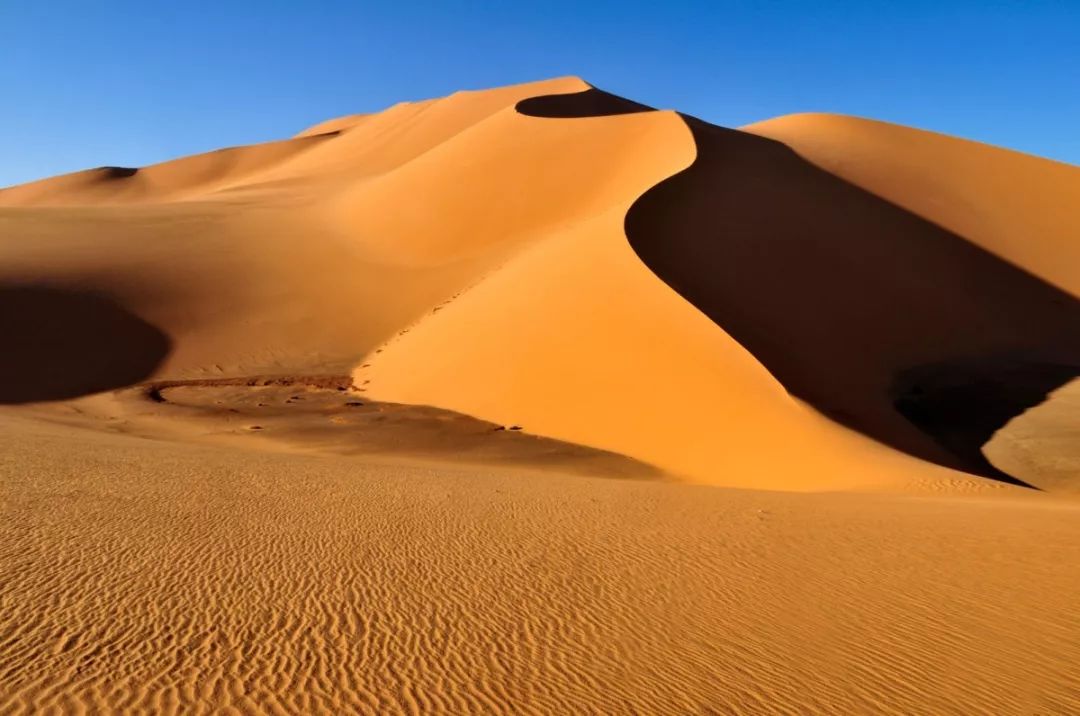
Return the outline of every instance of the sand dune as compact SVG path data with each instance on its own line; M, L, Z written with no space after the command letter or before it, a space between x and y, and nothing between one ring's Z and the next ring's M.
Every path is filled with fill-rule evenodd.
M1080 247L1074 238L1080 231L1080 213L1071 209L1080 190L1080 172L1073 166L944 135L876 121L838 115L812 114L782 117L746 126L742 130L781 141L821 168L945 228L1067 292L1080 298L1080 277L1074 267L1080 264Z
M980 474L1001 477L979 450L1009 418L1044 400L1047 394L1074 376L1080 363L1080 302L986 252L971 243L806 163L783 145L689 119L699 153L692 168L652 189L633 206L625 222L630 242L644 262L744 345L793 393L831 417L882 442L919 457Z
M0 539L0 712L532 713L1070 713L1080 710L1079 507L1080 169L932 133L833 115L792 115L734 130L613 96L573 77L397 104L383 112L330 119L283 141L223 150L134 169L105 167L0 190Z
M423 258L437 215L411 227L418 243L411 246L382 231L382 202L403 200L384 188L413 163L448 143L453 162L470 146L510 147L497 126L469 141L462 131L499 111L510 112L515 101L530 94L583 87L579 80L560 80L485 93L461 94L437 101L398 106L332 138L324 135L303 151L253 175L245 170L256 160L235 162L236 170L209 184L202 182L202 159L169 162L171 182L162 182L154 199L136 207L116 205L111 197L74 196L70 206L53 206L57 200L18 187L0 191L0 204L20 205L5 211L0 285L32 283L54 289L100 295L161 330L171 339L172 351L163 361L156 377L211 377L273 373L348 372L382 342L473 283L502 259L507 246L529 240L527 236L500 236L495 225L474 246L464 217L454 237L469 238L449 256ZM582 176L578 187L601 181L599 176ZM203 188L193 195L178 190L189 186ZM615 140L609 140L612 154L623 147ZM373 215L356 212L364 206L373 207ZM542 212L534 210L536 221L547 221Z
M1003 424L1006 415L1019 416L1023 408L1034 408L1052 391L1076 376L1075 349L1062 350L1077 333L1074 322L1080 295L1080 244L1074 239L1080 232L1080 212L1074 211L1080 192L1080 172L1076 167L947 136L875 121L835 115L812 114L783 117L751 125L742 129L784 142L816 165L946 229L1055 287L1062 293L1042 292L1053 299L1034 314L1015 315L1014 322L1036 321L1050 326L1055 316L1071 316L1055 337L1052 330L1045 340L1054 346L1055 360L1028 362L1032 382L1016 374L1025 371L1017 357L1033 352L1030 345L1010 348L1008 357L989 367L969 366L980 392L993 392L1008 409L997 420L989 421L976 442L987 443L986 435L997 429L990 457L996 466L1033 484L1063 489L1076 473L1074 430L1080 423L1080 413L1071 401L1057 397L1038 407L1040 419ZM986 289L998 294L998 302L1013 300L1013 295L990 282ZM994 317L994 331L1008 330L988 307L976 307ZM1026 384L1034 389L1028 397L1017 395L1015 389ZM982 403L977 410L993 413L993 407ZM970 394L961 398L971 404Z
M983 446L983 451L991 462L1007 473L1039 488L1057 493L1077 493L1080 489L1076 476L1080 473L1080 380L1073 379L1047 396L1045 401L1014 417Z
M282 141L250 146L229 148L166 162L143 168L103 167L31 183L0 191L0 206L47 206L119 204L181 199L257 182L259 174L335 136L334 131Z
M978 247L806 163L784 146L690 120L668 113L617 115L643 108L594 91L526 100L518 110L584 124L646 122L670 128L664 140L686 153L689 139L697 153L691 166L641 197L636 188L625 191L619 208L574 235L575 226L552 231L547 246L523 254L463 300L394 343L360 373L380 396L406 402L428 402L496 420L519 422L541 433L629 454L687 476L714 483L795 488L886 483L925 469L889 456L866 456L872 448L822 422L787 397L785 390L847 427L920 459L998 479L1016 480L987 462L979 449L1012 418L1075 375L1080 361L1080 303ZM727 332L706 329L628 254L621 224L625 213L628 241L643 262ZM777 435L784 435L784 454L768 449ZM716 442L703 424L733 439ZM582 163L593 147L579 146L574 153ZM875 460L880 469L867 475L866 460ZM612 296L636 296L633 302L615 302ZM447 356L435 365L426 358L435 354ZM641 409L653 400L662 410ZM702 339L712 342L693 355Z

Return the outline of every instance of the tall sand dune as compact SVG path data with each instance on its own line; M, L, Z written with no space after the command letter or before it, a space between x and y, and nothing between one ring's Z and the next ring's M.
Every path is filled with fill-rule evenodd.
M511 147L496 121L486 129L482 121L531 94L586 87L579 80L559 80L484 93L462 93L441 100L399 105L349 130L283 143L303 148L263 162L267 145L234 149L237 160L219 163L213 154L156 165L115 181L161 176L140 189L138 206L116 203L123 192L83 192L81 174L0 190L3 254L0 285L35 283L55 290L100 294L159 329L171 338L171 349L156 377L215 377L273 373L348 372L373 348L471 284L501 259L503 250L528 237L497 235L495 226L484 235L492 246L467 244L429 261L424 255L439 214L428 211L427 224L415 224L414 244L396 243L382 229L385 201L401 201L423 215L422 204L392 191L400 171L426 177L425 170L412 171L409 166L446 145L447 160L427 162L433 173L460 159L470 146ZM604 179L596 175L581 178L579 187ZM66 194L62 189L73 180L81 189ZM469 234L463 217L456 238ZM463 136L476 123L477 138ZM408 222L410 212L391 212ZM610 139L612 154L622 146ZM211 166L215 180L204 181ZM536 222L549 220L536 210ZM371 206L371 214L356 211Z
M437 406L550 437L626 454L687 478L719 484L806 489L952 478L933 466L1031 485L988 462L981 449L998 430L1076 375L1080 359L1080 318L1062 232L1039 235L1050 200L1076 187L1076 169L948 138L874 124L848 152L897 157L946 155L949 171L935 185L953 187L949 207L971 205L977 194L961 180L976 175L992 198L987 216L920 205L914 171L829 173L779 143L613 97L573 77L394 106L382 113L331 120L290 140L181 159L130 172L95 170L0 191L7 237L0 279L17 288L27 277L51 290L101 296L169 337L169 352L155 362L155 378L356 372L358 386L380 400ZM878 166L827 152L825 119L795 117L754 125L752 132L797 135L822 166ZM1001 186L981 177L1042 170L1058 195L1009 203ZM1060 199L1054 206L1066 228L1074 215ZM87 364L85 393L101 389ZM770 448L784 434L785 451Z
M644 109L592 89L581 93L532 98L517 106L550 124L649 123L668 127L669 159L695 151L673 168L684 169L643 195L628 187L617 211L573 236L571 227L552 230L548 246L525 253L471 295L394 343L359 373L377 395L408 402L428 402L639 457L696 479L738 485L814 487L890 481L892 465L909 477L922 469L894 457L867 458L858 439L826 424L787 396L786 391L842 425L923 461L999 479L1023 482L988 463L980 449L1001 426L1077 374L1080 363L1080 306L1072 297L926 220L813 166L782 145L668 113L624 114ZM723 330L694 326L679 334L678 326L698 318L641 270L643 263ZM778 434L786 435L783 453L769 449ZM583 163L593 146L579 146L573 153ZM864 470L868 458L880 466L871 476ZM713 343L692 357L702 337ZM626 255L626 238L641 261ZM731 438L715 441L712 430Z

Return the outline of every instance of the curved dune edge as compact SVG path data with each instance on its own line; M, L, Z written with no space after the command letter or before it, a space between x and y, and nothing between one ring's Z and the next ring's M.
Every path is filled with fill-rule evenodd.
M1015 415L1039 402L1080 366L1080 318L1068 297L966 241L811 166L778 145L687 119L698 152L693 162L627 204L629 242L650 267L751 351L771 388L734 411L685 407L716 390L710 404L732 407L730 383L752 385L714 348L713 361L724 377L688 372L685 353L660 366L617 338L638 333L640 324L679 325L667 312L654 322L648 310L622 319L586 300L595 292L596 276L575 285L569 270L586 238L571 239L561 262L532 253L503 270L510 279L491 278L437 319L427 319L357 374L394 399L429 402L479 416L525 424L532 431L631 455L697 480L722 484L810 489L890 484L905 480L889 466L917 481L939 479L955 469L1024 484L987 461L980 448ZM655 238L656 253L640 237L642 206L667 184L685 179L707 163L706 173L724 172L734 159L733 178L767 183L771 207L751 208L763 197L730 191L724 211L694 226L676 249L670 230L686 218L687 205L676 207L646 233ZM589 122L611 121L611 115L642 111L642 106L613 97L605 109L601 92L591 88L583 93L554 95L550 118L590 117ZM808 230L822 236L811 252L785 238L787 256L778 262L745 251L758 241L799 236ZM647 374L647 396L673 402L684 419L643 417L634 384ZM574 324L573 313L602 316L603 341L563 329ZM791 402L785 389L837 421L872 438L854 436ZM690 177L704 204L715 202L718 176ZM718 219L735 233L718 241L700 241L700 229ZM577 303L553 317L550 282ZM575 387L527 387L534 369ZM571 334L588 360L576 361L555 345ZM881 268L878 273L854 270L831 281L837 262ZM642 297L657 289L623 285L612 295ZM814 211L813 204L845 206L837 217ZM784 435L785 459L768 454L778 435ZM686 352L693 340L657 333ZM538 306L511 299L511 295L546 297ZM446 354L451 358L425 368L423 356ZM735 294L714 291L717 275ZM777 226L774 217L791 211L790 224ZM976 392L989 379L991 403ZM518 104L518 111L547 99L538 96ZM814 321L814 315L834 317L833 326ZM440 384L439 375L455 375L453 385ZM514 306L519 319L493 306ZM694 378L677 386L671 375ZM607 272L619 262L605 255ZM500 336L496 350L484 336ZM592 226L594 236L614 230ZM723 437L710 440L708 425ZM881 444L918 458L913 461ZM582 367L594 358L598 368Z
M337 373L353 369L364 390L384 400L434 405L566 441L618 452L700 482L785 489L881 486L966 478L925 461L972 470L971 435L944 435L947 451L879 406L828 405L822 396L860 394L814 385L815 372L844 379L856 353L837 341L839 359L817 350L799 322L776 322L776 295L765 289L769 263L750 263L743 280L749 296L748 311L722 316L695 292L693 275L657 280L658 259L624 231L624 218L641 201L700 164L700 139L682 116L613 97L571 77L396 105L382 113L341 118L310 128L296 139L177 160L134 172L117 168L94 171L92 184L144 186L128 193L84 187L86 176L72 175L0 191L0 199L23 204L3 210L5 259L0 282L28 276L55 290L95 293L163 332L172 348L149 378L189 379L268 374ZM1042 310L1061 295L997 266L977 273L984 287L996 277L1023 287L1016 305L992 295L989 305L1008 319L988 330L992 366L1008 363L996 349L1020 349L1019 367L1074 364L1070 340L1045 351L1050 335L1073 328L1072 303ZM918 399L928 369L934 386L945 376L986 374L982 343L973 354L901 356L888 395L918 413L939 404ZM791 342L810 358L807 377L793 376L770 344ZM981 323L986 309L961 303L950 310ZM724 256L699 256L681 265L699 271ZM776 155L761 138L749 158ZM747 145L752 135L713 128ZM1029 326L1019 325L1032 311L1043 312ZM868 392L880 398L881 374ZM970 338L974 327L961 325L957 335ZM896 341L911 341L911 330L896 333ZM806 199L784 197L786 210ZM957 440L967 455L955 463ZM1035 397L1052 390L1035 382ZM933 324L956 329L956 319ZM721 270L740 264L720 259Z
M1016 414L1044 400L1047 394L1080 372L1080 302L968 241L811 165L782 144L685 118L699 150L695 164L648 191L630 208L625 226L631 245L651 269L746 347L792 393L836 421L917 458L997 479L1014 480L988 462L979 449Z
M633 253L621 226L628 209L647 188L691 165L695 157L695 144L680 117L672 112L650 112L563 122L517 115L513 120L521 130L627 126L652 127L652 150L664 160L653 165L646 183L623 185L620 203L579 223L551 231L450 304L384 346L355 372L356 381L374 397L402 402L432 404L497 422L521 424L530 432L626 454L693 480L714 484L790 489L830 489L883 486L958 479L958 474L911 459L835 425L798 404L753 356L663 283ZM587 145L573 146L565 137L560 149L586 168L598 158Z
M1080 231L1080 167L938 133L862 118L830 114L798 114L779 117L741 127L742 131L781 141L798 152L802 157L833 174L933 222L1080 299L1080 242L1075 241Z

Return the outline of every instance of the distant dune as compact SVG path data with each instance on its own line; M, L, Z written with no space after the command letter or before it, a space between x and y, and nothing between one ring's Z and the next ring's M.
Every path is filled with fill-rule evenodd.
M740 128L745 131L783 142L810 161L829 172L950 231L1076 297L1080 297L1080 244L1074 239L1080 231L1080 212L1073 210L1080 187L1080 171L1074 166L953 137L876 121L838 115L810 114L780 117Z
M0 190L0 420L4 440L0 582L0 711L318 712L693 713L1071 713L1079 711L1080 519L1080 168L920 130L838 115L790 115L732 130L630 101L571 77L400 104L378 113L331 119L285 140L201 154L140 168L102 167Z

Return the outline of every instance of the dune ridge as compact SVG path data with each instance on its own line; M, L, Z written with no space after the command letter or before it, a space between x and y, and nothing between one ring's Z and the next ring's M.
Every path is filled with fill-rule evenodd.
M1080 262L1080 248L1074 238L1080 231L1080 213L1068 210L1080 192L1080 170L1075 166L955 137L874 120L831 114L794 114L744 126L740 129L785 143L809 161L834 174L955 233L1080 299L1080 279L1074 269Z
M563 440L626 454L691 479L722 484L809 489L954 478L930 465L1031 485L989 463L980 450L995 433L1077 374L1077 301L1022 271L1045 264L1060 235L1010 253L1002 234L962 236L938 227L949 218L919 215L814 166L781 145L610 95L574 77L555 80L397 105L384 112L329 120L291 140L176 160L106 182L144 182L138 191L104 194L66 188L77 174L0 191L0 203L19 204L2 216L11 233L35 238L7 246L6 276L39 275L52 290L102 294L171 338L154 378L208 378L270 373L341 373L353 371L366 390L389 402L428 404ZM108 267L85 260L90 244L74 228L89 227L95 249L111 256ZM985 162L1030 163L997 153L956 166L985 169ZM790 449L779 455L768 446L781 433ZM995 395L974 409L971 391ZM1030 257L1015 269L1003 260L1023 254ZM732 437L728 444L710 438L713 430ZM409 212L381 210L407 202ZM642 408L658 397L664 410ZM998 224L985 219L960 228Z
M249 146L228 148L172 160L142 168L102 167L42 180L0 190L0 206L67 206L141 203L189 198L256 182L261 173L336 136L337 132L327 132Z
M1080 363L1080 312L1074 299L1000 260L974 243L941 229L868 192L811 166L780 145L683 117L697 152L694 162L645 193L624 195L630 244L649 267L763 363L769 378L831 419L919 459L1005 481L1026 484L988 462L980 449L1000 427L1077 374ZM432 402L474 414L521 422L542 433L624 452L699 479L722 480L717 472L789 474L793 471L763 458L769 434L806 434L805 450L792 449L804 476L813 473L815 484L844 484L844 475L862 471L863 455L851 462L819 455L866 448L817 421L772 389L762 387L755 406L737 405L728 413L714 405L731 404L732 384L748 385L731 358L720 375L696 373L689 385L651 384L661 396L715 390L706 415L692 412L681 426L669 414L653 421L641 416L638 393L618 389L634 382L629 375L610 380L611 364L629 363L628 373L669 381L689 368L646 363L639 346L618 345L618 313L590 304L568 307L541 338L536 315L519 322L507 309L523 282L549 282L580 302L592 289L566 287L568 275L532 278L510 264L502 293L485 289L469 316L452 309L388 348L363 375L390 399ZM650 108L593 89L531 98L517 104L518 113L571 121L645 112ZM603 317L603 339L584 339L605 376L591 375L557 344L577 313ZM554 402L552 388L521 386L534 364L577 375L571 389ZM732 459L730 445L707 444L694 456L692 433L706 420L747 448L742 460ZM443 366L423 366L423 357L455 343L472 347L463 356L458 348L447 371L459 378L451 385L438 383ZM629 339L632 324L674 326L671 316L649 322L641 300L621 322ZM522 334L513 360L505 363L482 334L499 335L498 351L506 351L507 337ZM536 285L522 295L545 295L541 311L551 317L551 289ZM641 297L658 288L640 285L617 292ZM679 336L680 355L668 360L685 361L691 341ZM580 421L558 409L572 403ZM830 439L842 441L834 451L820 449ZM604 257L610 275L619 262ZM736 423L751 414L750 429ZM795 215L784 219L774 205ZM461 333L448 322L457 315ZM724 360L714 346L712 360ZM899 463L910 474L919 468ZM990 396L979 403L973 392ZM727 236L714 236L726 224Z

